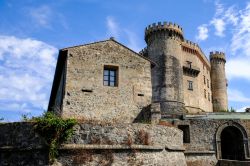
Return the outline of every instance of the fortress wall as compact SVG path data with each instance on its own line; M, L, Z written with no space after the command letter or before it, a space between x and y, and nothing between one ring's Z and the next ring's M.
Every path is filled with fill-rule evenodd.
M218 152L219 154L216 144L218 144L217 140L216 139L216 134L221 126L234 126L235 124L243 127L243 131L244 129L249 137L250 131L250 124L249 120L225 119L186 119L182 121L181 120L173 122L175 126L178 127L178 125L189 125L190 143L184 143L184 147L186 148L185 153L184 151L186 157L187 165L194 166L198 165L201 166L215 166L218 161ZM250 140L246 139L246 146L247 152L246 156L248 156L250 147L249 145L249 141Z
M109 124L79 124L74 127L74 134L71 139L61 146L59 152L59 156L55 165L111 165L115 166L122 165L167 165L172 166L176 165L185 166L186 163L183 151L182 134L180 130L176 128L157 125L137 124L119 124L113 125ZM44 140L32 131L32 123L20 123L9 123L0 125L0 130L4 132L0 137L0 165L48 165L48 152L45 147Z

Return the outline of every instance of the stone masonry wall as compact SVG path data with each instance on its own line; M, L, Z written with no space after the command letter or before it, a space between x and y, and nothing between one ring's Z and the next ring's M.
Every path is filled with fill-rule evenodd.
M106 41L98 42L91 44L68 48L67 47L68 53L65 95L62 114L63 117L73 117L79 119L105 121L103 122L132 123L141 111L146 109L151 103L152 92L151 83L151 63L139 55L113 40L108 40ZM103 74L104 66L113 66L117 68L118 72L118 86L112 87L103 85Z
M191 52L184 51L182 52L183 60L182 65L187 67L187 61L192 62L191 65L192 68L196 68L200 70L199 74L197 76L183 75L183 83L184 99L185 107L188 111L188 113L193 114L195 114L201 112L213 112L212 103L211 81L210 72L210 67L207 67L206 63L202 61L201 60L198 56L198 55ZM193 90L189 90L188 80L189 81L193 81ZM206 98L204 94L204 89L206 92ZM205 77L205 81L204 83L204 79Z
M179 125L189 125L190 137L190 143L185 143L184 146L186 150L184 152L186 157L187 163L187 164L191 166L197 165L202 166L206 166L210 165L213 166L217 164L218 157L218 153L216 143L216 134L221 126L226 125L231 126L229 125L234 125L236 124L243 127L246 132L247 136L248 135L250 134L250 120L224 119L186 119L184 120L179 120L172 122L176 127ZM248 153L250 148L249 145L249 141L248 139L246 145L248 145L247 149ZM245 155L249 155L249 152L248 154Z
M172 166L185 166L186 163L183 151L182 134L180 130L176 128L157 125L137 124L118 124L114 125L102 124L79 124L74 127L74 134L71 139L61 146L58 159L54 165L110 165L114 166L123 165L156 165L163 166L167 165ZM32 130L33 123L10 123L6 124L0 124L0 130L2 131L2 135L0 135L0 165L28 165L48 165L48 151L46 150L44 141Z

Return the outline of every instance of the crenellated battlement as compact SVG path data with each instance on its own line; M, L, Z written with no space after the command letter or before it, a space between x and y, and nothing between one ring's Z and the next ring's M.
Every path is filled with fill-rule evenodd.
M199 46L198 44L188 40L184 40L182 43L182 46L190 48L195 50L199 52L199 53L204 55L204 54L202 50Z
M204 64L208 67L206 68L210 69L210 65L209 61L205 55L202 50L199 46L198 44L188 40L184 40L181 44L184 51L197 55L200 59L200 60L204 62Z
M138 53L143 56L148 57L148 52L147 47L144 48Z
M210 52L210 61L212 61L214 59L221 60L225 62L226 62L225 52L224 54L224 52L214 51L212 52Z
M192 47L193 46L198 47L198 44L193 42L189 40L184 40L183 43L187 45Z
M157 24L155 23L152 24L147 27L146 26L145 33L145 39L146 43L149 36L150 35L156 32L163 31L168 31L173 32L177 35L183 39L183 31L181 27L177 24L170 22L158 22Z

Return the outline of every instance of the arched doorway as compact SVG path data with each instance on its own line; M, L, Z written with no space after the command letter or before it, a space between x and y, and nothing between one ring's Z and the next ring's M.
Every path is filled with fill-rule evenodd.
M244 148L243 135L242 133L237 127L233 126L228 126L224 128L221 133L221 155L222 159L237 160L243 160L245 159Z

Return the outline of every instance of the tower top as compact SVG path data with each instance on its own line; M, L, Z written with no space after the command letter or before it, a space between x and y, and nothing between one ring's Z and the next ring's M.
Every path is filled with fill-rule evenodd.
M216 51L214 52L210 52L210 61L214 60L213 59L217 60L221 60L225 62L226 62L226 60L225 53L223 52Z
M183 31L181 27L177 24L170 22L159 22L157 23L158 24L154 23L145 28L145 41L147 41L147 38L153 33L161 31L171 31L176 33L177 34L183 39Z

